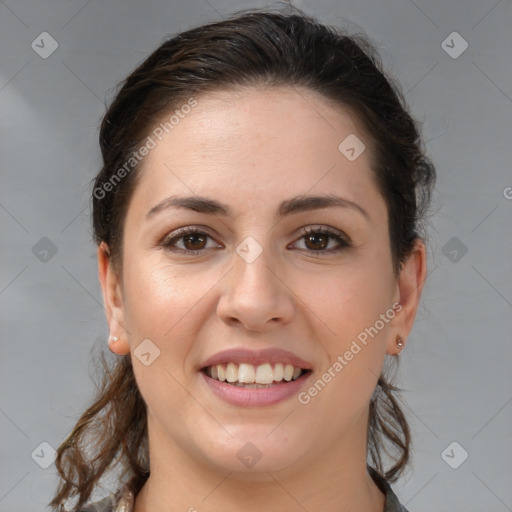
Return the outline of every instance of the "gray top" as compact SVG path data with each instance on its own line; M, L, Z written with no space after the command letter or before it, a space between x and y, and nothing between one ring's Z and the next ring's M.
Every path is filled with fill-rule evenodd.
M128 485L125 485L119 489L115 495L111 495L101 500L91 504L77 512L133 512L134 496L133 492L129 489ZM383 512L409 512L400 502L388 483L381 475L371 468L369 468L370 474L378 486L385 496L385 504Z

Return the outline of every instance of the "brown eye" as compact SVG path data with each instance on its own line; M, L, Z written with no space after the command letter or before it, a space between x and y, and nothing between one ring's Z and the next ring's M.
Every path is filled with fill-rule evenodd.
M186 235L182 237L183 241L183 244L187 250L194 250L203 249L206 242L207 236L203 236L203 234L198 233L196 234L192 234Z
M314 234L308 235L304 237L307 248L311 250L321 250L328 246L329 236L321 233Z
M320 255L325 254L331 254L352 247L352 244L349 237L340 232L336 232L328 228L315 228L307 227L302 232L302 236L299 240L304 242L305 250L312 254L316 253ZM333 244L331 243L334 242L334 246L328 247Z
M208 239L214 240L210 235L195 228L183 228L167 237L160 245L167 250L174 252L195 255L205 252L205 250L214 247L220 247L218 244L208 247Z

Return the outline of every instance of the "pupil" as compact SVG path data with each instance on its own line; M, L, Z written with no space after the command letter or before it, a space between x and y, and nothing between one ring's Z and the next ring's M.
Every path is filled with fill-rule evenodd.
M308 240L309 242L313 242L313 245L317 244L316 245L320 244L320 247L314 247L314 249L322 249L326 247L326 236L322 234L314 234L308 236ZM314 240L319 238L324 241L322 242L324 243L320 242Z
M204 237L200 235L196 234L190 234L192 235L187 235L185 238L185 244L187 244L192 243L193 247L193 249L198 249L197 244L197 239L199 239L199 244L204 243ZM196 239L195 241L194 243L194 239Z

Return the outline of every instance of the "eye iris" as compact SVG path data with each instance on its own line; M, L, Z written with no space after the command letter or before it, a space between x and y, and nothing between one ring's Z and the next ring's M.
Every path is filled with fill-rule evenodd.
M198 239L199 241L199 245L200 245L205 243L205 239L206 237L200 234L190 234L184 236L183 239L184 244L187 249L194 250L200 249L205 247L198 247L197 244ZM188 243L192 243L193 247L187 247Z
M327 238L328 240L329 236L321 233L316 233L318 234L311 234L306 237L306 244L307 246L308 242L312 242L314 246L316 244L318 245L317 246L312 248L308 247L309 248L313 250L324 249L327 245ZM322 241L318 242L318 240L319 239ZM320 247L318 247L319 243Z

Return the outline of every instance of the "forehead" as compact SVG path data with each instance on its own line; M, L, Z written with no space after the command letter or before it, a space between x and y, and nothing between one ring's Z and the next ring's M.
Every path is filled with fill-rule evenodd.
M193 143L195 147L207 152L230 148L244 150L256 149L258 154L270 159L273 155L260 144L266 142L268 149L278 149L272 144L273 140L283 149L276 154L280 154L290 147L307 151L313 149L338 156L338 143L350 134L356 134L365 139L354 115L350 115L348 109L334 104L313 91L300 87L282 86L280 87L257 87L210 92L197 98L197 105L190 114L179 122L181 130L173 129L174 135L180 138L182 143ZM187 137L193 133L199 137L191 139ZM295 153L290 153L287 158L292 160Z
M269 203L282 201L283 197L297 194L338 192L353 201L366 202L379 199L370 168L370 143L356 119L345 109L304 88L289 87L251 88L233 91L218 91L194 97L198 104L191 109L184 109L180 116L175 116L175 123L159 138L150 133L156 145L144 159L141 178L134 194L146 209L159 200L171 194L192 193L205 196L230 197L245 207L262 199ZM350 161L340 150L339 145L349 137L355 137L367 147L356 160ZM175 110L163 116L159 126L164 126L174 112L181 110L178 104Z

